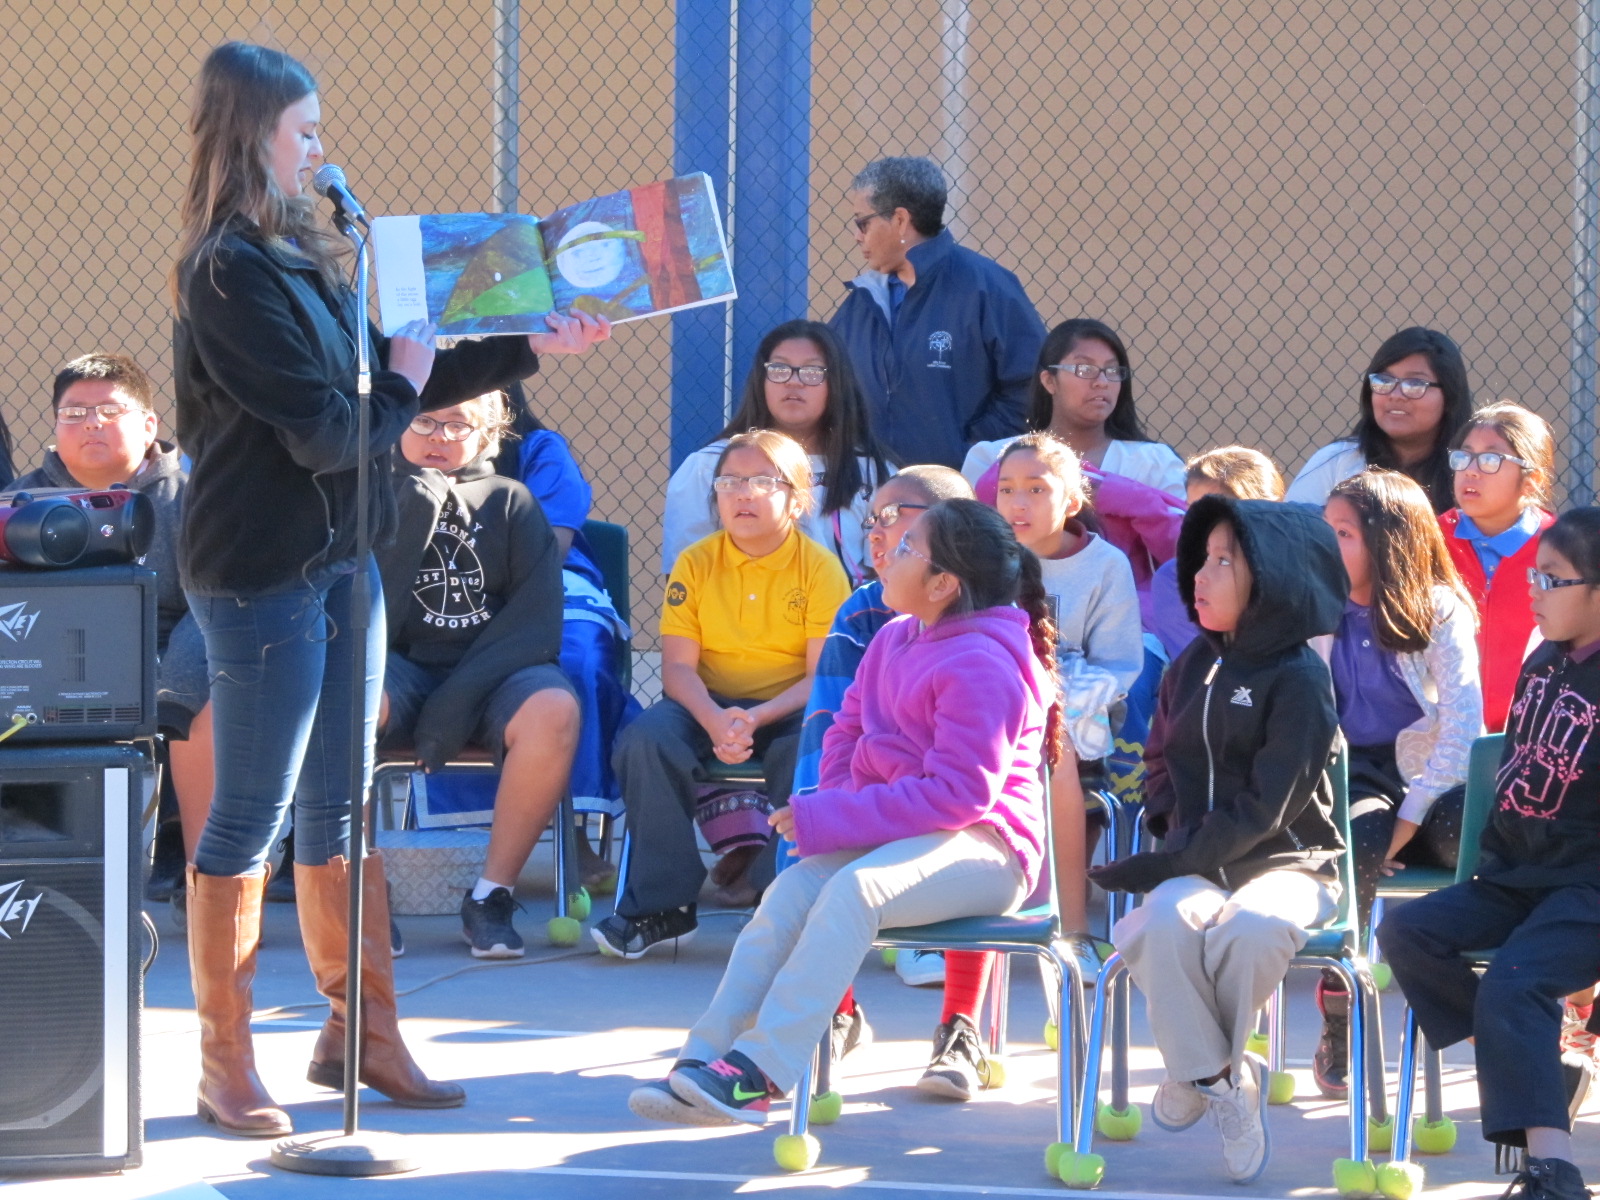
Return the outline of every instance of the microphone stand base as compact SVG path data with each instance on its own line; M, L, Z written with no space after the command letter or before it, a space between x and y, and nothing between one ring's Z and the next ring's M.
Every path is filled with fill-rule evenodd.
M392 1134L362 1131L347 1135L342 1132L332 1131L284 1138L274 1145L269 1158L273 1166L302 1174L345 1177L365 1177L391 1175L415 1171L419 1164L405 1149L404 1139Z

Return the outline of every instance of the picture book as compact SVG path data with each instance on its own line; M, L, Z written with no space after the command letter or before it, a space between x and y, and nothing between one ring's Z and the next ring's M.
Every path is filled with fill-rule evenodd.
M699 173L583 201L539 219L528 215L475 213L376 217L372 223L381 323L385 336L418 319L433 321L442 337L545 332L548 312L581 310L619 323L736 298L721 220L709 176Z

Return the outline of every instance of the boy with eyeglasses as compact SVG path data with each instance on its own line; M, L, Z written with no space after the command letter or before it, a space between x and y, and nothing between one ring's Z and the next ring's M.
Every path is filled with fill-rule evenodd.
M62 488L105 490L121 484L150 498L155 514L154 534L142 562L157 574L158 718L171 758L169 777L177 796L164 788L147 898L159 901L180 893L187 850L192 854L209 797L211 760L207 673L204 642L187 606L177 569L176 544L186 477L176 445L159 438L153 386L147 374L126 354L95 352L73 359L55 377L51 398L55 438L38 467L11 483L11 490ZM199 808L187 832L180 827L179 805Z

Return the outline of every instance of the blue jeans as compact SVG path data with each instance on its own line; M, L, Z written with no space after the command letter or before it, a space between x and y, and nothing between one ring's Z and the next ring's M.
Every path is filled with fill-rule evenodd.
M258 872L293 800L296 863L314 867L348 853L350 755L360 749L365 785L370 786L387 635L377 566L370 558L365 567L371 588L363 735L359 749L350 745L353 572L326 569L284 591L248 596L188 596L190 607L205 638L214 726L215 782L212 806L194 858L201 874L228 876Z

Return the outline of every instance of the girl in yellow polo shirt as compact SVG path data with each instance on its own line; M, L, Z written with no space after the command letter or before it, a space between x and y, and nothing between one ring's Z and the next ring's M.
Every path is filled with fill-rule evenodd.
M802 717L818 656L836 610L851 591L837 558L796 528L811 503L811 472L806 454L794 440L773 430L756 430L732 436L717 461L712 490L722 528L680 554L668 582L661 620L663 698L619 735L614 756L631 836L626 886L613 914L591 930L602 953L633 960L656 946L687 941L697 927L695 904L706 875L697 846L693 816L699 767L715 758L731 764L762 756L771 795L788 796Z

